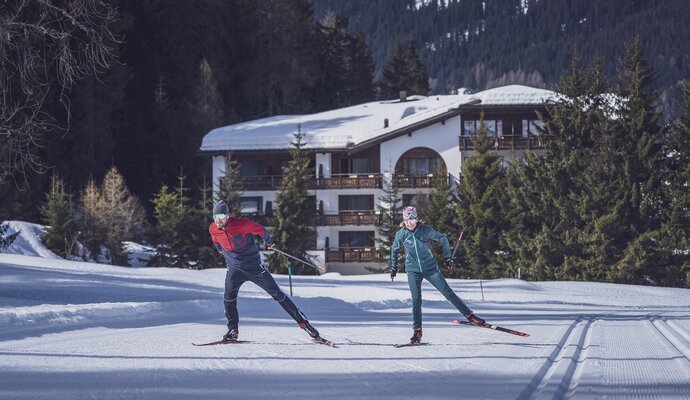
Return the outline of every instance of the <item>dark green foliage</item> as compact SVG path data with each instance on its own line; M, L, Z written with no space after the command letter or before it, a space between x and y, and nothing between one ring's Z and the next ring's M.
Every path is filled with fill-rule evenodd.
M65 258L69 258L74 253L78 235L77 224L75 220L73 203L71 194L67 192L64 182L57 176L53 174L50 192L47 194L45 202L41 209L42 221L46 226L43 240L47 248L60 255Z
M425 67L415 50L414 42L410 41L405 48L398 40L391 55L387 60L384 66L379 84L380 96L385 99L394 99L400 97L400 92L405 91L407 95L426 95L429 91L428 75Z
M283 179L276 196L275 227L272 234L276 247L281 250L304 260L309 260L306 250L314 248L316 238L315 224L316 206L310 199L307 190L309 181L314 175L314 171L309 165L309 156L303 148L302 135L299 127L290 151L291 160L283 169ZM269 267L273 273L287 273L287 266L289 262L295 274L313 274L317 272L315 269L297 264L276 253L269 257Z
M215 201L221 200L225 201L229 209L230 215L239 216L241 212L241 207L242 183L240 167L239 163L233 159L231 153L228 153L225 158L225 176L220 179L219 186L219 190L216 194Z
M458 191L459 201L457 208L457 216L458 222L466 230L461 245L460 259L462 268L454 271L463 276L472 276L480 278L494 278L503 276L504 271L498 268L496 253L501 250L500 239L503 231L507 226L503 211L503 207L507 199L505 195L506 179L501 157L489 151L493 142L487 135L482 116L480 126L473 142L475 155L464 162L462 168L462 175L463 179Z
M435 179L433 191L430 193L428 206L422 212L421 217L428 225L447 236L452 250L459 236L460 232L458 225L455 221L455 208L457 201L452 192L447 176L440 176ZM443 260L442 247L440 243L432 241L432 251L440 266Z
M402 198L399 188L395 185L391 171L383 176L383 195L378 200L378 204L377 208L379 216L376 226L377 234L376 240L377 244L376 251L377 259L381 262L386 262L390 264L391 249L396 233L400 228L399 224L402 220L401 212L403 207L402 202ZM398 263L397 268L401 269L404 265L404 257L398 257ZM393 168L389 165L389 171Z

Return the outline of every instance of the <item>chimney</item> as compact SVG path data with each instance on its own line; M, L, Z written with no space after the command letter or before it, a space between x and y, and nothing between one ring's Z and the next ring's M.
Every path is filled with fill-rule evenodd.
M406 102L407 100L407 91L403 91L405 90L399 92L400 96L400 102Z
M388 128L389 124L389 122L388 118L385 118L384 121L384 128Z

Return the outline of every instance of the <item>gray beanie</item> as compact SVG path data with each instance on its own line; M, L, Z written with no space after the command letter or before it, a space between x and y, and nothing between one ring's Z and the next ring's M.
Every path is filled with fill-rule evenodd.
M229 209L227 204L222 200L221 200L216 203L215 204L213 208L213 213L214 215L219 214L229 214Z

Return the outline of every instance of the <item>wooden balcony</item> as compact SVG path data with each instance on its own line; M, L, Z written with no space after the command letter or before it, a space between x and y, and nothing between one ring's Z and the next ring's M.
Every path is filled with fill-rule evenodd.
M371 174L351 174L333 175L328 178L323 177L319 178L311 178L309 184L309 189L378 189L382 187L382 182L381 175L373 173ZM242 178L243 190L278 190L283 178L281 175L265 175L263 176L248 176Z
M382 180L380 174L373 173L369 174L335 174L328 178L323 177L319 178L314 178L310 184L310 189L378 189L382 187Z
M519 135L505 135L501 137L489 137L494 143L493 150L497 151L500 150L537 150L544 149L545 144L547 139L545 137L539 136L524 137ZM460 150L474 150L472 142L475 137L459 136L459 146Z
M367 247L365 248L348 248L332 249L326 250L326 262L369 262L376 261L375 247Z
M406 175L400 174L396 174L393 179L395 185L399 188L432 188L436 186L441 179L447 180L449 178L447 176L439 174L431 174L422 176Z
M319 225L324 226L337 226L352 225L356 226L363 225L375 225L379 217L373 212L353 213L325 214L320 216Z

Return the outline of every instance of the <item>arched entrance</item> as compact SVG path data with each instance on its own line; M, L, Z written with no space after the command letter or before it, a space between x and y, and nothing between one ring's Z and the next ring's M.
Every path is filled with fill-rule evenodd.
M446 179L447 175L447 168L441 156L435 151L429 148L423 147L419 147L408 150L404 153L396 163L395 172L395 182L398 187L405 188L426 188L433 187L435 181L439 179Z

